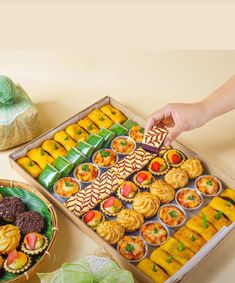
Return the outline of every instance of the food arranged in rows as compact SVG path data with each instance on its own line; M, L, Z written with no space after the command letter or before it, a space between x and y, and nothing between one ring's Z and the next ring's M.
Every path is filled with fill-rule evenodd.
M54 187L55 194L63 199L68 198L90 183L101 174L115 164L119 159L135 150L137 144L143 139L144 129L131 119L129 119L118 109L109 104L97 109L91 111L87 116L75 123L68 126L63 130L58 132L54 135L53 139L45 140L40 147L29 150L26 156L20 158L16 161L21 167L47 189L50 190ZM56 187L53 185L59 180Z
M3 281L13 279L22 273L23 273L35 265L39 261L46 251L52 238L52 224L51 215L46 205L37 197L31 193L27 192L22 192L22 190L18 188L7 188L1 187L0 190L0 265L1 274L0 272L0 281L3 280ZM13 195L17 193L17 197ZM32 203L28 203L31 199Z
M184 265L224 226L228 226L235 221L235 190L227 188L223 190L221 182L217 177L210 175L204 175L204 166L198 158L191 157L187 158L182 151L168 147L163 147L159 154L147 155L147 162L142 162L142 166L138 166L133 156L139 155L133 152L120 161L105 173L106 178L114 172L113 179L109 181L113 186L109 195L102 194L103 199L96 199L96 180L102 191L102 181L96 179L88 188L86 199L82 195L70 198L65 204L69 210L80 216L83 222L111 245L113 245L123 257L131 262L136 263L138 268L155 282L164 282ZM90 207L84 205L84 200L91 198L95 197L96 202L92 202ZM143 152L143 149L139 148L135 151ZM132 168L127 167L131 162ZM132 160L129 164L127 159ZM107 181L103 184L107 186Z

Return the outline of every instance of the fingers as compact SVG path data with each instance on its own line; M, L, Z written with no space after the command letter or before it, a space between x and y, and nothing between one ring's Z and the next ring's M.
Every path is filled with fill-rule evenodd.
M153 113L149 118L146 124L145 128L145 132L149 131L154 125L159 123L163 120L165 111L165 108L163 108Z
M168 134L164 142L164 146L168 146L184 131L180 128L182 127L176 126L172 128Z

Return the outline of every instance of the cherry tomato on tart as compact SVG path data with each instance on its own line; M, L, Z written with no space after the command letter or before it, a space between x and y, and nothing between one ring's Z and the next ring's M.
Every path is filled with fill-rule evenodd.
M99 175L99 170L96 166L91 163L84 163L77 166L74 172L75 177L81 182L90 183L88 182L93 182Z
M124 236L118 243L118 250L119 252L123 257L131 262L137 262L144 258L147 252L147 247L144 242L140 237L126 236Z
M222 190L222 185L219 179L213 176L209 175L203 175L199 177L198 177L195 182L195 185L198 191L203 195L212 197L218 195Z
M132 182L130 181L124 181L118 189L117 192L118 197L122 200L126 201L127 202L132 202L136 195L139 191L138 187Z
M59 197L64 198L69 198L79 192L80 188L80 186L78 182L73 178L69 177L64 177L66 178L62 178L57 181L54 186L54 191Z
M178 167L186 160L186 156L185 155L182 151L175 149L171 149L167 151L166 151L163 156L164 159L173 167Z
M113 150L109 149L101 149L94 154L93 158L93 162L98 166L102 168L108 168L115 164L117 161L117 155Z
M144 224L140 230L140 234L144 241L148 243L149 245L158 246L162 244L168 239L169 235L169 233L166 227L163 226L163 225L156 221L151 221L153 222L148 222Z
M140 143L142 142L144 135L144 128L138 125L136 125L132 127L129 133L129 135L135 142Z
M91 228L95 230L98 225L102 222L103 222L105 218L104 217L102 213L97 210L91 210L87 211L83 216L82 219L85 224Z
M186 219L186 215L183 209L182 209L176 205L172 204L167 204L160 207L158 215L159 218L167 227L172 228L177 228L182 225L185 221Z
M176 202L181 206L186 209L192 209L190 210L197 209L202 205L203 201L203 200L201 196L195 189L187 188L182 188L184 189L180 189L176 194Z
M112 141L111 146L111 148L117 153L122 155L126 155L129 154L134 151L134 150L136 146L135 141L131 138L127 136L119 136L121 137L117 137Z
M113 196L110 196L110 197L101 202L100 207L101 211L106 215L111 216L115 216L121 211L123 207L122 202Z
M148 167L149 171L154 175L158 176L163 175L168 172L170 167L167 161L160 157L154 157L156 158L152 159Z
M143 188L149 188L152 183L154 180L153 176L150 172L143 170L141 171L140 171L136 174L135 175L133 179L134 182L138 187Z

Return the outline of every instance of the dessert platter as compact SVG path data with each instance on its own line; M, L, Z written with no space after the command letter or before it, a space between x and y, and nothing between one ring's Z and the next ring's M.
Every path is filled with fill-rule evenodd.
M141 282L178 282L200 263L235 227L235 185L233 180L201 157L177 142L167 148L162 145L169 131L162 125L158 125L145 134L143 128L145 121L112 98L106 97L20 149L10 156L11 165L26 179L35 186L75 224L100 245L104 246L121 265L133 272L134 276Z
M4 180L0 180L0 282L24 282L39 270L41 265L50 257L50 253L56 238L57 232L57 219L55 211L53 207L39 191L26 184L19 182Z

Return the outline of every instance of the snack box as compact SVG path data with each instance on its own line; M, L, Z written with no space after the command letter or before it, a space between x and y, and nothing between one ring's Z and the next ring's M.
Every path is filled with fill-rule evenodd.
M56 205L58 209L68 217L75 225L81 229L98 244L106 248L112 255L123 267L132 271L136 279L142 282L154 282L140 270L141 266L137 269L138 262L131 263L121 256L117 249L117 246L112 246L105 241L93 230L86 225L82 219L83 215L82 211L70 212L71 207L68 205L69 201L65 201L66 205L54 194L47 190L35 179L24 170L16 161L18 159L26 155L29 150L39 147L46 140L50 139L59 131L61 131L71 124L76 124L78 120L84 118L93 110L99 109L105 105L110 104L121 111L127 118L132 120L143 127L146 121L132 112L123 105L111 97L105 97L53 129L42 135L33 141L29 143L10 155L10 161L13 168L31 184L39 189L50 201ZM178 282L193 270L209 254L235 229L235 223L226 226L221 229L181 268L171 276L165 277L165 282ZM235 188L235 181L220 170L192 151L176 141L172 147L183 152L188 157L195 157L200 159L205 169L204 174L209 174L217 177L222 182L223 188ZM106 174L116 174L121 172L121 168L128 168L128 158L123 157L119 161L118 166L113 166L99 177L106 179ZM148 162L140 165L137 172L130 171L123 179L129 180L133 180L134 175L139 171L143 169L148 170L148 163L154 156L146 154ZM189 211L184 210L188 221L190 219L200 211ZM148 249L146 253L146 258L149 258L151 253L158 248L147 245ZM99 209L101 199L96 199L90 208ZM115 189L112 193L103 192L103 199L107 199L111 195L117 195ZM88 197L87 201L90 202L89 195L89 184L86 190L81 193ZM125 234L129 236L138 236L138 231ZM125 201L122 201L126 208L130 208L133 206ZM208 204L211 199L203 198L204 204L203 206ZM174 235L176 229L169 229L170 236ZM114 220L113 215L106 216L106 220ZM194 182L191 180L187 187L193 187ZM149 220L159 220L158 216L155 216ZM143 153L139 146L136 151ZM114 129L118 124L118 122L114 122ZM159 176L154 179L161 179L163 176ZM149 190L143 187L143 192ZM144 266L149 264L145 261ZM175 204L174 200L171 204ZM149 221L148 218L145 223Z

